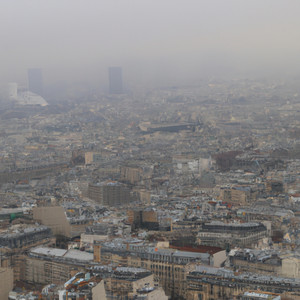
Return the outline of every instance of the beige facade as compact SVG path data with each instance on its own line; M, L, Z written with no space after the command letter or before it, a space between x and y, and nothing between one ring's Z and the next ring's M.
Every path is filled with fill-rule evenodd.
M66 217L63 207L59 206L52 206L48 207L37 207L33 209L33 219L51 228L52 231L54 235L63 235L69 237L71 236L71 227Z
M187 265L172 263L161 261L157 261L145 260L140 258L136 256L129 256L125 258L116 255L112 255L109 257L105 256L104 261L108 262L112 261L113 262L122 264L131 267L142 268L146 269L150 271L154 274L155 278L158 279L166 294L170 296L173 293L177 295L182 295L185 291L185 277L186 273Z
M101 282L96 285L98 286L95 286L92 290L92 300L107 300L104 284L104 283L103 279Z
M121 177L121 181L123 181L127 182L131 184L135 184L139 182L141 180L143 171L142 170L141 168L133 167L122 166L120 169Z
M94 253L94 258L93 258L95 262L101 262L101 245L99 244L95 244L93 250L94 248L93 255Z
M34 246L37 246L41 244L45 245L46 244L52 245L56 243L54 238L52 239L42 240L32 245L28 245L25 247L20 248L16 249L0 248L0 268L12 268L13 270L14 282L24 280L25 272L25 262L27 257L25 254L26 251Z
M129 210L131 211L127 211L128 218L128 222L132 225L136 226L137 227L144 227L151 228L150 226L156 227L160 226L158 224L158 216L156 211L150 210L149 211L145 210Z
M136 291L140 289L141 289L145 286L148 285L153 287L154 285L154 279L153 275L152 275L145 277L138 280L132 282L132 288L134 293L138 292Z
M156 289L151 292L147 294L147 298L144 299L146 300L168 300L169 298L165 293L163 289L162 288L158 288Z
M13 270L8 268L0 268L0 300L7 300L8 298L9 293L13 288Z
M143 222L158 222L158 217L157 212L153 211L143 211L142 214Z
M86 152L85 155L85 164L87 165L92 163L93 161L93 152Z
M151 200L151 192L143 189L141 189L140 191L139 189L139 193L140 201L145 204L150 204Z
M217 252L213 254L212 253L213 262L212 266L215 267L221 267L225 261L227 257L226 254L226 250L222 250L222 251Z
M38 247L33 249L28 253L28 257L24 261L24 272L22 280L28 283L31 283L45 285L52 283L59 285L67 281L76 273L90 267L93 260L93 255L89 253L73 249L67 250L55 248L42 247Z
M219 199L230 203L237 206L242 205L246 205L250 203L256 199L256 197L257 193L252 191L249 189L243 188L243 186L239 187L240 186L235 186L235 187L223 189L220 190L220 194Z
M232 260L232 264L238 269L242 271L244 271L262 274L269 275L281 275L282 267L280 264L270 264L262 262L254 261L254 262L240 258L233 258Z
M290 257L282 259L282 276L293 278L300 278L300 258L296 257Z
M223 277L216 276L212 276L205 274L201 276L197 276L193 278L193 275L187 275L187 288L186 293L184 299L189 300L211 300L230 299L237 300L242 299L241 297L245 292L250 290L255 291L259 283L259 291L261 294L272 295L274 291L278 291L277 295L281 293L285 289L289 289L289 287L282 287L277 283L267 281L265 282L259 281L248 282L245 280L239 281L232 279L227 279ZM292 300L290 299L296 300L297 299L293 292L290 292L291 298L283 298L285 299ZM269 298L254 298L257 299L273 299L268 297ZM255 299L253 298L244 298L247 299Z
M95 163L100 161L102 156L100 153L92 152L86 152L85 155L85 164L87 165Z
M94 245L94 260L98 262L107 263L114 263L125 266L139 268L144 268L154 274L154 278L159 281L160 284L168 296L174 295L175 296L180 296L185 295L186 289L186 275L193 267L195 263L191 262L182 263L168 259L158 252L150 257L140 257L137 255L123 255L113 254L112 252L101 249L101 245ZM222 250L211 254L211 263L215 266L219 266L226 260L226 251ZM157 244L157 250L167 248L169 242L162 242L161 244Z
M151 273L151 275L141 278L135 280L131 280L116 278L112 277L105 280L105 287L108 294L111 298L116 299L123 299L123 297L127 299L136 299L135 296L139 294L145 287L154 287L154 277ZM143 299L163 300L168 299L164 293L163 289L155 289L150 293L146 293L148 297Z
M68 265L63 263L59 263L45 260L32 258L27 258L25 262L25 271L23 280L30 283L45 285L53 283L56 284L61 284L67 281L71 276L71 271L78 269L74 266Z

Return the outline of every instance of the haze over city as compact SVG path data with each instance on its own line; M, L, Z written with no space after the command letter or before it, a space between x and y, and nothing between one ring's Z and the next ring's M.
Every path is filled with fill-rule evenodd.
M245 77L266 76L281 76L298 75L300 68L298 56L300 49L299 29L300 25L299 15L300 5L298 0L282 1L261 1L215 0L211 1L195 0L184 1L178 0L167 0L161 1L139 0L117 1L103 0L76 1L64 0L40 1L36 0L16 1L2 0L0 4L1 26L0 30L1 42L0 54L2 58L0 78L3 81L17 81L22 84L26 84L26 70L31 67L38 67L43 69L45 81L50 84L59 81L85 81L97 86L104 86L107 74L107 67L113 65L121 65L126 73L128 85L158 86L162 85L195 84L201 78L211 76L241 76Z
M299 0L66 0L0 0L0 300L300 300L300 35Z

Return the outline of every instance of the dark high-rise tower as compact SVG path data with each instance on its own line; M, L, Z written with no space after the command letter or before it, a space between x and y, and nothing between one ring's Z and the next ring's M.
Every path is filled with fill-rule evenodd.
M109 92L112 94L119 94L123 93L122 74L122 68L120 67L110 67L109 70Z
M38 68L31 68L33 69L28 69L28 83L29 91L30 91L37 94L41 96L43 95L43 83L42 70Z

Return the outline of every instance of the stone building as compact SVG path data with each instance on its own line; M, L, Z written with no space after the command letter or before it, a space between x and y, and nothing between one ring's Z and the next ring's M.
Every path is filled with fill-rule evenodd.
M259 223L225 223L217 221L213 221L209 223L204 223L197 236L197 243L200 245L206 245L215 246L223 248L233 247L249 247L257 245L260 241L268 236L268 230L263 224Z
M248 272L239 274L227 269L219 268L214 268L202 266L196 266L194 270L187 275L187 285L185 299L188 300L193 300L197 299L206 300L233 299L238 299L238 297L246 291L259 289L266 292L281 294L285 292L294 293L298 295L300 291L300 279L290 279L281 277L261 275Z
M85 155L85 164L88 165L96 163L101 163L99 162L103 161L103 157L102 157L101 153L91 152L86 152Z
M233 205L239 206L246 205L250 203L255 201L257 194L257 193L254 189L249 186L234 186L230 188L223 188L220 190L220 194L219 198L223 201L227 202Z
M159 228L158 216L156 211L152 210L131 210L127 212L128 217L128 221L131 225L133 229L138 228L146 228L150 230L158 230Z
M17 248L21 248L30 245L34 245L36 242L49 239L52 236L51 229L45 226L28 226L24 228L16 228L16 232L8 232L0 234L0 245L3 247L7 247L11 249Z
M282 275L282 259L279 254L274 251L273 252L269 251L258 250L246 249L244 250L242 249L237 251L233 250L234 253L229 253L230 263L233 268L241 271L250 272L268 275L270 276L275 275ZM289 275L284 277L290 277Z
M93 261L93 254L77 250L68 250L44 247L38 247L31 250L26 258L23 262L25 271L21 279L26 282L43 285L54 283L55 284L61 284L67 281L71 277L72 273L77 272L91 265Z
M45 245L51 245L55 244L55 239L52 235L50 228L42 225L38 226L34 225L13 225L6 231L0 234L0 267L9 268L13 268L14 282L19 281L24 273L24 261L26 256L24 255L30 248L35 247L42 244Z
M136 184L139 183L142 178L143 171L142 168L138 167L121 166L120 169L120 179L123 183L124 182L132 184Z
M117 206L126 204L130 202L130 193L129 189L125 186L117 182L103 182L105 183L93 184L89 184L88 189L88 197L93 200L102 205L107 206Z
M118 267L112 274L109 278L105 279L105 284L107 299L126 299L130 300L139 299L143 299L148 300L153 299L167 300L168 298L162 289L157 287L157 283L154 282L154 277L152 273L144 269L120 267Z
M33 210L33 219L39 222L44 225L48 226L52 231L54 235L63 235L69 237L71 236L71 227L66 217L63 207L59 206L52 206L48 207L35 207Z
M195 252L189 251L186 248L185 251L176 249L152 247L142 244L129 244L119 245L107 242L101 243L100 243L94 245L94 260L100 263L111 263L138 268L143 268L153 273L168 296L177 297L185 294L186 284L186 274L189 269L191 264L198 262L206 265L219 266L226 260L226 254L224 250L220 249L217 251L209 252L209 247L205 248L201 253L201 249Z
M13 270L8 268L0 268L0 300L7 300L8 298L9 293L13 288Z

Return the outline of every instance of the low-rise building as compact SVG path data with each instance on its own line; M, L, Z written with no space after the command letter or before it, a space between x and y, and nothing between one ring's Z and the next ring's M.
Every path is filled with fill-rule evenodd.
M37 247L32 249L31 250L23 263L25 264L25 271L21 279L26 282L36 284L44 285L53 283L56 284L61 284L69 279L73 272L79 271L88 267L93 263L93 254L73 249L68 250L44 247Z
M186 300L200 299L205 300L234 299L243 293L250 290L257 290L259 289L266 292L281 294L285 292L298 293L300 292L300 280L281 277L261 275L254 273L247 272L243 273L235 273L230 270L222 268L216 268L201 266L195 266L195 269L187 274Z
M271 275L283 275L286 277L291 277L284 274L282 274L282 259L277 251L266 251L260 250L244 249L246 250L240 249L242 250L232 250L229 254L230 262L232 267L237 270L241 271L245 271L262 274L273 276Z
M158 278L160 283L168 296L177 296L185 294L186 282L185 277L191 263L200 263L207 265L218 266L222 265L226 258L225 250L219 248L211 249L207 247L201 251L201 247L194 249L179 249L152 247L140 241L139 243L127 243L120 241L115 241L115 243L109 242L98 243L94 245L94 260L100 263L114 263L126 266L140 268L144 268L150 271Z

